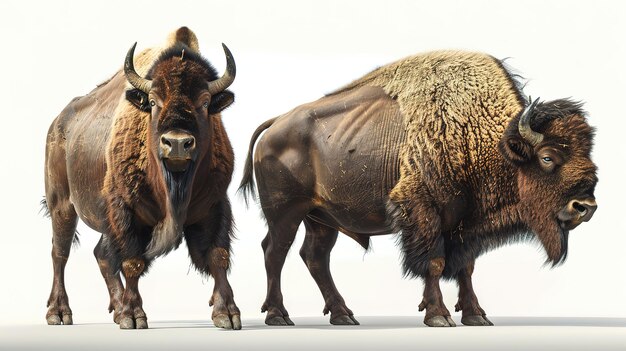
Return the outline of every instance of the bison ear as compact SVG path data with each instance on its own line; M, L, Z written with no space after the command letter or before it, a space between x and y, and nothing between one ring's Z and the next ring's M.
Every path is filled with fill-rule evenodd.
M142 111L148 112L151 110L148 98L148 95L144 92L138 89L132 89L126 91L126 98L129 102Z
M510 162L517 165L525 163L531 160L533 155L533 147L523 139L520 136L515 135L511 136L506 136L500 141L499 146L500 151L505 158Z
M209 115L218 113L222 111L231 105L234 101L234 94L227 90L219 93L213 96L212 96L208 111Z

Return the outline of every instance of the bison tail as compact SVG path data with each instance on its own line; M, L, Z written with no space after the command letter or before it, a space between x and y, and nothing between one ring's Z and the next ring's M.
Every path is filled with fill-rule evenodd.
M44 197L40 202L41 207L39 212L40 214L43 213L43 216L47 218L49 218L51 217L49 209L46 198Z
M253 175L253 151L256 141L262 132L271 127L277 118L277 117L266 121L259 126L254 132L251 138L248 152L244 168L242 180L237 191L241 195L242 195L247 207L248 205L248 197L254 197L255 185Z

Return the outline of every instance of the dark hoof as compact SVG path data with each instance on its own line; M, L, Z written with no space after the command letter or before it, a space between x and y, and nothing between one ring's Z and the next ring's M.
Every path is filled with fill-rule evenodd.
M494 323L489 320L486 316L487 315L483 315L483 317L489 324L489 326L494 326Z
M239 315L234 315L230 317L226 314L221 314L214 317L213 318L214 325L219 328L238 330L242 329L241 328L241 320Z
M72 325L73 323L72 315L68 314L65 314L61 316L54 314L56 315L51 315L46 318L48 326L49 325Z
M347 315L344 315L329 319L332 325L360 325L360 323L352 316Z
M66 314L62 316L62 321L64 325L72 325L73 323L72 315Z
M240 315L234 315L231 317L232 325L232 329L235 330L241 330L242 328L242 324L241 322Z
M62 323L61 318L57 315L51 315L46 318L48 326L49 325L61 325Z
M119 325L120 329L135 329L135 322L132 318L128 317L124 317L120 319Z
M430 327L455 327L456 325L452 319L448 315L447 317L441 316L434 316L424 321L425 324Z
M148 326L147 317L143 316L145 317L135 317L137 318L129 317L120 317L119 320L119 325L120 329L146 329L150 328Z
M487 316L476 315L472 315L474 316L466 316L462 317L461 321L463 325L470 326L492 326L494 325L490 320L485 317Z
M144 318L136 318L135 321L135 325L136 329L148 329L148 327L147 318L143 317Z
M274 326L291 326L295 325L288 316L275 316L270 318L266 318L265 322L267 325Z
M454 321L451 316L446 316L446 321L448 321L448 325L449 323L451 327L456 327L456 323L454 323Z
M228 315L224 314L220 314L212 318L214 325L219 328L230 329L232 329L232 324Z
M446 316L446 319L450 326L451 327L456 327L456 323L454 321L450 316Z

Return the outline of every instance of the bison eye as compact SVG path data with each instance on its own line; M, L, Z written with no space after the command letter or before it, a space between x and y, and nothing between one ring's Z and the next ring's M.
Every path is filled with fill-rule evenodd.
M156 104L155 100L151 99L150 102L149 101L151 107L154 107Z
M206 101L203 103L203 108L206 109L210 108L209 107L209 103L210 102Z
M542 160L544 163L549 164L553 162L552 158L548 157L543 157Z

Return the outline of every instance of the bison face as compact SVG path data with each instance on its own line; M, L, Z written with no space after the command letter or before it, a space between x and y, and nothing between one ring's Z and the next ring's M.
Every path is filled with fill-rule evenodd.
M224 46L227 59L227 72L218 80L214 69L204 59L184 45L175 46L164 52L154 64L148 75L151 79L142 78L135 72L132 60L136 43L129 51L125 63L125 73L128 80L135 88L127 93L127 99L141 110L150 112L151 117L148 127L148 139L150 140L151 152L155 158L162 161L165 168L169 173L181 173L189 171L209 150L211 135L211 116L219 113L234 101L234 95L225 89L234 81L235 67L234 60L228 48Z
M153 87L148 96L151 107L151 117L148 133L151 140L151 150L156 158L162 161L166 170L173 173L184 172L190 169L193 164L204 157L208 149L210 135L208 111L211 96L205 91L191 92L187 94L180 92L181 88L188 88L189 86L182 82L177 82L176 87L167 86L173 83L172 79L165 80L163 76L157 75L153 81Z
M566 257L569 231L575 228L580 224L591 219L597 207L594 196L594 190L597 182L596 167L590 157L593 139L593 129L587 124L580 104L565 99L538 104L536 100L517 118L510 123L500 143L500 150L506 159L517 168L517 189L519 197L519 213L526 226L535 233L545 249L549 260L554 266L564 261Z
M160 166L173 203L180 204L187 200L188 187L193 181L196 165L200 164L210 150L212 131L211 118L234 102L234 95L227 89L235 79L235 65L233 57L227 47L223 45L227 60L226 73L218 79L214 68L198 54L183 44L177 45L163 52L153 65L146 78L141 77L134 69L133 59L136 42L128 52L124 66L124 72L128 81L135 89L127 91L126 99L141 110L151 113L147 129L147 146L152 159L161 161Z

